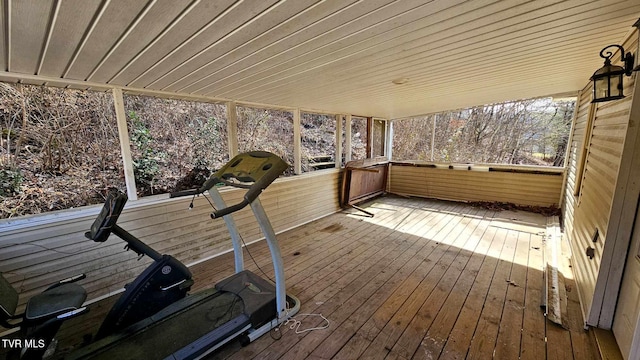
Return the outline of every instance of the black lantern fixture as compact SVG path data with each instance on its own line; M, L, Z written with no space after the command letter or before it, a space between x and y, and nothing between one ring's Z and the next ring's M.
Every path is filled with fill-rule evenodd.
M605 58L604 66L596 71L591 78L593 82L593 98L592 103L602 102L624 98L623 89L623 75L630 76L633 70L634 58L633 54L625 52L624 48L619 45L608 45L600 51L600 57ZM611 48L619 48L621 55L621 60L625 67L610 64L613 56L613 51L606 51Z

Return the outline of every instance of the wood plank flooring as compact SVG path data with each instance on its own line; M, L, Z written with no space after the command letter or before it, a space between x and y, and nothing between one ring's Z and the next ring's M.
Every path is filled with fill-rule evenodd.
M599 359L593 338L584 329L571 269L566 262L561 270L567 279L569 299L570 329L564 329L546 320L540 306L543 278L545 218L537 214L509 211L495 212L458 203L384 196L363 206L375 214L374 218L363 217L354 210L335 214L278 236L284 259L288 292L297 296L302 302L300 313L294 317L302 322L298 330L284 326L244 347L233 341L207 359L488 359ZM205 287L233 273L233 260L229 254L192 268L197 286ZM245 252L245 262L250 270L273 277L270 257L265 242L249 245L250 255ZM325 322L320 318L302 314L321 314L329 320L328 329L300 332L305 329L322 326Z
M376 217L368 218L354 210L337 213L278 235L284 261L288 292L301 300L301 313L295 316L301 323L298 329L284 325L243 348L235 340L209 356L208 359L557 359L600 359L594 340L584 329L577 291L566 257L560 266L566 280L568 299L569 329L562 328L546 320L540 306L543 278L546 218L537 214L510 211L496 212L459 203L388 196L362 205ZM82 342L84 334L95 332L105 314L115 300L111 298L91 305L90 314L65 322L59 334L61 355ZM209 287L234 272L232 253L191 267L195 282L192 292ZM246 267L259 274L274 278L270 254L264 241L249 245L244 254ZM324 319L302 314L322 314L330 321L328 329L303 332L303 330L324 325Z

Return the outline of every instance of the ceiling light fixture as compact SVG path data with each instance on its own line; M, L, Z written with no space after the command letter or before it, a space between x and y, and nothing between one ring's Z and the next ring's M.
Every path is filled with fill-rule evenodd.
M405 77L400 77L402 78L397 78L393 80L392 81L393 84L399 85L407 83L409 79Z

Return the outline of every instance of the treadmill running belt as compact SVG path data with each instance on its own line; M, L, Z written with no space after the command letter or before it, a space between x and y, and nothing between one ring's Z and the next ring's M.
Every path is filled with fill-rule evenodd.
M243 302L238 296L231 293L224 292L215 294L215 298L203 301L179 313L179 316L170 316L163 321L154 323L142 331L138 331L122 341L116 342L112 347L99 350L90 357L94 359L116 359L120 360L127 359L163 359L170 356L179 349L183 349L193 342L201 338L209 340L215 344L218 338L223 338L239 331L249 324L249 318L243 314ZM234 318L239 318L233 322L234 326L222 327L224 334L217 334L207 335ZM193 349L201 353L213 345L205 344L201 341L197 343L204 348L199 350Z

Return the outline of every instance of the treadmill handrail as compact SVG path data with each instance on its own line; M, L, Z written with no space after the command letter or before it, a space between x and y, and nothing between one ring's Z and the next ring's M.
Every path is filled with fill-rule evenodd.
M210 216L213 219L219 218L240 210L247 206L250 202L246 200L248 199L243 199L240 203L226 207L227 208L218 209L212 212Z

